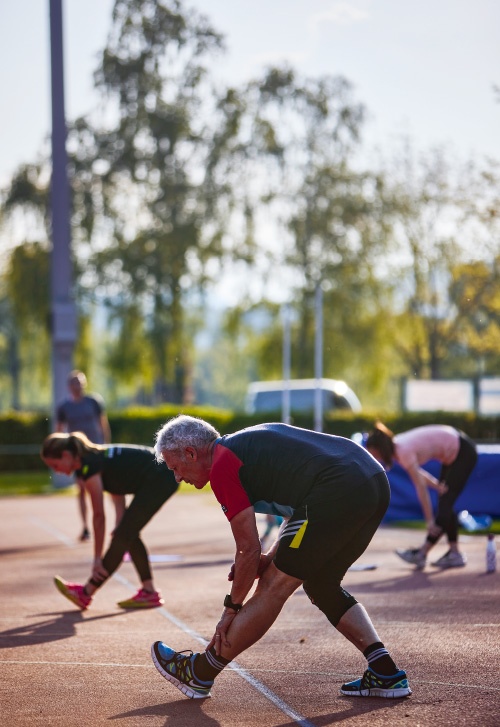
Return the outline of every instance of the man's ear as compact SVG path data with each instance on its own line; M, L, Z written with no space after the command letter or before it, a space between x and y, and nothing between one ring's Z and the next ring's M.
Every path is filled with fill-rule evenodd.
M196 461L197 459L197 450L193 447L189 446L185 448L186 459Z

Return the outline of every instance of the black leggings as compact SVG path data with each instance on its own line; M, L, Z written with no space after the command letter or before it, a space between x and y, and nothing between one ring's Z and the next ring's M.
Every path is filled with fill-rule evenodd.
M447 485L448 491L443 495L439 496L435 524L441 528L441 534L437 536L427 536L427 542L435 544L444 532L449 542L456 542L458 537L458 518L453 506L464 488L475 466L478 457L476 446L468 436L461 432L459 453L453 463L449 465L442 465L439 480Z
M113 535L111 543L102 560L102 564L110 576L119 567L125 553L129 552L133 563L141 581L150 580L152 576L146 548L139 534L142 529L176 490L177 486L170 485L163 477L145 482L135 494L132 501L125 511L122 518ZM96 582L95 578L90 581L97 587L102 585L106 579Z

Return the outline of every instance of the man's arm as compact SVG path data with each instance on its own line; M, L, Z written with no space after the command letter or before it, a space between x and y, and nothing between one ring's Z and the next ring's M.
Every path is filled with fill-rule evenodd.
M111 432L108 418L105 412L102 412L100 416L100 423L103 434L104 442L106 444L111 444Z
M234 578L232 583L231 596L233 603L242 603L254 584L260 564L261 549L255 514L253 507L248 507L233 517L230 523L236 546L234 569Z
M261 559L261 546L253 507L249 506L233 517L230 522L236 545L236 551L234 567L232 571L234 577L230 596L233 604L242 604L254 584L258 571ZM232 622L237 616L237 611L225 606L215 632L206 648L207 650L214 646L217 654L220 654L221 645L230 646L227 640L227 632Z

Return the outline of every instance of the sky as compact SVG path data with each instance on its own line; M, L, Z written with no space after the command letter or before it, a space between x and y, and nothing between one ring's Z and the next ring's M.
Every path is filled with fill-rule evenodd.
M500 2L496 0L251 0L190 0L186 4L209 16L215 28L226 36L227 52L213 70L225 82L239 83L259 74L267 64L286 61L304 76L343 75L353 84L355 98L367 106L369 117L365 130L365 140L374 147L386 148L396 140L408 136L418 150L443 144L463 158L489 156L500 160L500 95L493 91L494 86L500 87ZM0 71L3 112L0 139L0 184L5 183L19 164L35 160L50 129L49 0L20 0L0 3ZM99 103L91 82L99 50L105 46L114 0L63 0L66 115L68 119L90 112Z

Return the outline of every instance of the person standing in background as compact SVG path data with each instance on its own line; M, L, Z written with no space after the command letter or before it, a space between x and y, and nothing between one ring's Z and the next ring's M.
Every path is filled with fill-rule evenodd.
M72 370L68 377L67 382L70 397L58 405L56 412L56 433L80 431L84 433L91 442L98 444L109 444L111 440L110 427L102 397L98 394L86 394L87 380L85 374L78 370ZM80 536L81 541L90 540L90 531L88 525L88 513L85 488L81 479L76 476L76 483L78 487L78 503L83 525L83 529Z

